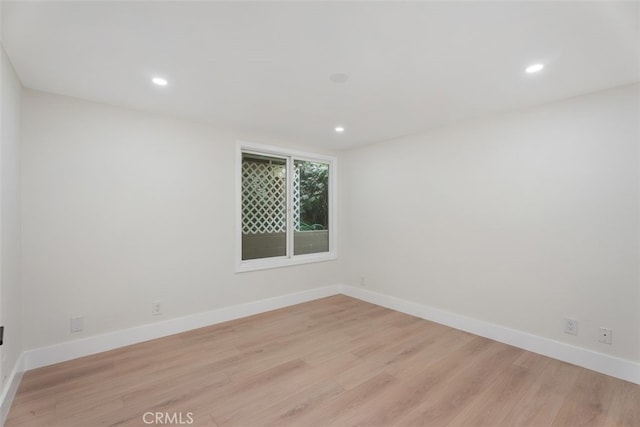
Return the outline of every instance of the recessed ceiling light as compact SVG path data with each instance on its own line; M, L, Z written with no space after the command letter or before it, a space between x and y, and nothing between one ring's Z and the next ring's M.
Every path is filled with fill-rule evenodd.
M344 83L349 79L349 75L348 75L344 73L336 73L331 75L330 76L330 80L335 83Z
M336 126L335 128L335 132L340 133L344 132L345 128L342 126Z
M531 65L526 68L526 73L531 74L536 73L540 71L544 68L544 65L540 63L536 63Z
M168 83L168 81L164 78L159 77L155 77L151 79L153 83L158 86L166 86Z

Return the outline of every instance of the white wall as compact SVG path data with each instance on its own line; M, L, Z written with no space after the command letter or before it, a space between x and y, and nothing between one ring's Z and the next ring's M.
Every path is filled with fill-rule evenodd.
M337 283L342 279L338 261L238 274L234 273L234 203L235 139L284 145L261 137L218 131L208 125L188 122L164 116L123 109L70 98L26 90L23 95L22 175L23 193L23 278L25 349L32 349L51 344L246 302ZM69 334L69 318L76 315L85 316L85 332L78 334ZM164 316L151 316L151 301L163 302Z
M636 85L588 95L558 103L466 123L347 152L340 157L341 249L339 261L234 275L234 145L236 138L280 145L262 137L219 131L207 125L27 90L23 95L22 177L23 203L23 319L26 350L189 314L341 282L358 285L363 276L369 289L634 361L640 361L640 288L638 263L640 234L639 117L640 85ZM579 320L579 336L562 334L562 319L567 315ZM614 329L614 344L609 346L596 342L599 325ZM85 333L69 334L69 316L85 315ZM159 318L150 316L150 302L163 301L165 314Z
M349 243L346 255L349 262L348 284L359 285L362 276L368 288L390 295L631 360L640 361L639 198L640 85L634 85L597 93L532 109L469 122L411 137L397 139L348 152L341 167L348 216L343 228ZM579 336L563 334L563 318L568 315L579 320ZM613 328L613 346L597 343L598 328L602 326Z
M2 350L2 386L4 386L5 380L14 368L22 351L21 298L20 260L21 252L20 184L19 179L20 151L20 136L21 84L17 77L2 45L0 43L1 81L1 107L0 182L0 324L5 325L5 335Z

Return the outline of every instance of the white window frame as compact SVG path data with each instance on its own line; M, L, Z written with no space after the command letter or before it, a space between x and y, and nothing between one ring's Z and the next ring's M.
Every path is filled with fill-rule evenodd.
M236 198L236 225L235 229L236 239L235 269L236 273L326 261L337 259L338 240L337 207L337 158L330 156L288 149L276 146L260 144L244 141L237 141L236 148L235 188ZM243 152L248 152L291 159L287 164L287 225L286 229L287 241L287 252L286 256L242 260L242 164ZM293 160L314 161L329 164L329 243L329 251L318 253L299 255L294 255L294 241L292 204L293 196Z

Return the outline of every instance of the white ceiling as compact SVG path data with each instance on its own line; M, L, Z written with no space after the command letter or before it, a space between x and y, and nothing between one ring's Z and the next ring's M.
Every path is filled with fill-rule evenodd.
M426 2L422 3L378 2L228 2L4 2L2 14L2 40L25 87L113 104L161 112L267 134L300 143L340 149L414 133L447 123L497 112L539 104L597 90L640 81L640 2L586 2ZM525 66L540 61L547 67L535 77L524 73ZM166 88L154 87L149 80L158 74L170 80ZM336 72L349 74L348 82L336 85L328 77ZM332 129L341 123L347 130L338 136Z

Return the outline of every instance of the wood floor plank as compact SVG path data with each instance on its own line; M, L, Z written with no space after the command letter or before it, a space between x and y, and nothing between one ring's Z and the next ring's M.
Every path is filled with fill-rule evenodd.
M449 424L453 426L468 426L470 425L492 427L496 425L502 425L502 422L508 414L510 408L516 404L523 396L523 391L530 380L534 379L538 372L533 372L523 367L516 365L512 365L503 370L487 389L482 393L478 393L478 397L467 405L465 404Z
M299 378L304 377L306 372L312 368L301 360L296 359L236 383L232 382L228 388L214 399L206 403L205 407L219 425L227 423L246 408L255 405L266 406L279 399L285 399L299 389Z
M6 426L63 426L144 426L145 412L191 417L194 425L225 427L300 426L521 426L640 426L640 386L358 300L340 295L239 319L26 372L9 413Z
M343 420L348 418L354 413L362 411L371 411L371 399L381 393L387 388L398 381L392 376L385 373L380 373L358 386L339 395L339 397L315 408L304 415L294 422L288 420L281 425L296 425L311 426L334 425L345 425Z
M550 426L564 402L578 375L583 370L563 362L549 359L549 363L537 379L529 385L522 398L511 409L503 421L505 425L532 426Z
M461 409L470 404L480 396L482 392L487 389L504 367L509 365L518 357L520 350L492 341L489 350L482 356L478 355L469 361L469 364L451 375L446 381L439 384L431 390L433 398L427 400L416 410L401 418L399 422L409 425L448 425Z
M616 380L608 376L591 371L585 370L580 373L573 386L569 391L559 412L554 420L553 426L565 426L569 423L581 426L594 426L603 425L607 418L612 401L614 390Z
M332 400L345 391L343 387L331 379L329 379L310 385L312 386L302 387L291 397L276 402L272 405L264 407L259 407L253 406L244 410L225 422L222 426L235 426L239 427L248 426L271 426L287 424L299 424L301 419L308 413L320 405L328 401Z
M386 371L403 380L410 380L416 373L430 364L434 364L449 358L460 363L461 358L455 356L459 355L463 357L471 358L474 357L476 346L488 345L489 340L478 340L477 336L453 329L449 329L446 334L439 337L429 348L427 357L416 360L415 363L406 363L395 366L385 366Z
M616 386L607 418L604 424L607 427L625 427L640 426L640 387L634 384L625 381L621 386Z
M434 363L420 364L413 364L414 369L410 378L399 382L377 398L378 401L374 409L358 416L353 416L351 422L356 425L395 425L408 413L438 396L438 389L447 382L453 373L463 368L468 362L467 354L473 354L478 357L488 358L494 355L490 340L478 338L468 344L458 357L450 357L438 360Z

